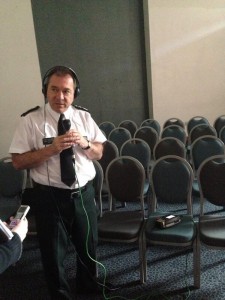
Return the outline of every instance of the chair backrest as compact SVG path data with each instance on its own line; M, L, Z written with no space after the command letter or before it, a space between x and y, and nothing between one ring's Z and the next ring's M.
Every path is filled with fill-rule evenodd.
M16 170L13 166L11 157L5 157L1 159L0 160L0 195L10 198L20 194L24 190L26 186L27 174L26 170Z
M132 120L124 120L117 126L120 127L128 129L131 135L132 138L138 127L136 123Z
M153 150L153 154L154 160L158 160L161 157L168 155L174 155L186 158L186 149L185 144L178 139L173 137L166 137L164 138L159 140L157 144L155 146Z
M145 171L143 165L135 158L128 156L121 156L111 161L107 168L106 173L106 182L108 187L109 193L109 198L111 199L113 198L123 203L134 202L140 202L141 207L144 214L144 198L143 194L145 179Z
M197 175L199 185L200 193L201 200L200 215L204 215L204 205L205 199L211 203L218 206L225 206L225 155L216 155L210 157L202 162L198 170Z
M120 127L116 127L118 128L113 129L110 133L108 137L109 140L113 142L117 145L119 152L121 147L124 142L131 138L131 135L129 130L125 128Z
M177 125L183 127L181 128L185 128L185 124L181 119L174 117L168 119L164 122L163 127L164 128L171 125Z
M225 126L224 126L220 129L219 133L219 137L225 144Z
M222 116L217 117L214 122L213 125L213 126L216 130L217 131L217 135L219 136L220 130L221 130L224 125L225 127L225 115L220 115Z
M201 116L195 116L190 119L189 120L187 124L187 131L189 136L190 132L194 126L195 127L196 125L203 124L209 124L209 122L205 117Z
M185 144L186 144L187 136L185 129L178 125L170 125L166 127L165 127L162 132L161 134L161 138L170 137L174 137L178 139Z
M104 144L103 153L102 158L99 160L98 161L103 169L104 177L106 172L107 167L111 161L115 158L119 156L119 152L118 148L115 144L114 142L107 140Z
M182 203L187 204L187 213L192 215L192 200L191 196L192 192L193 175L193 171L190 165L187 160L181 157L172 155L162 157L156 161L151 170L150 179L151 184L153 192L153 197L152 210L155 211L158 204L162 203L171 203L169 204Z
M95 168L96 174L94 179L93 180L93 186L95 190L95 196L96 204L99 209L100 213L100 218L102 215L102 191L104 175L103 170L99 162L95 160L93 160L93 163Z
M148 126L153 128L157 131L158 135L160 135L161 129L161 127L158 121L154 119L148 119L144 120L141 124L140 127Z
M188 142L190 146L197 138L198 138L202 136L208 135L217 136L217 133L214 127L209 124L201 124L194 126L191 130L188 137Z
M203 161L208 158L215 155L221 155L225 154L225 151L224 144L218 137L212 136L203 136L196 139L191 146L190 151L191 162L194 170L196 172Z
M109 121L105 121L99 124L99 127L105 134L106 137L107 139L111 131L115 128L116 128L115 124Z
M135 133L134 138L138 138L143 140L148 143L149 146L151 150L151 154L153 155L153 150L156 143L158 142L159 136L157 132L153 127L143 126L144 127L139 127Z
M130 156L135 158L139 160L142 164L146 172L147 177L149 178L149 173L151 158L151 151L149 146L148 143L141 139L136 138L132 138L124 143L121 148L120 153L121 156Z

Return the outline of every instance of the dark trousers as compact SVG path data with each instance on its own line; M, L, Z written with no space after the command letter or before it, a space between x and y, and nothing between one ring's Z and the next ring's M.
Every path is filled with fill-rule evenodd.
M96 275L96 263L90 258L96 259L97 233L97 213L94 201L94 190L92 185L88 184L86 190L82 191L82 196L78 193L71 198L71 193L64 190L38 185L35 187L36 199L35 212L37 229L43 265L49 289L52 299L72 299L70 288L66 278L64 263L68 248L69 240L71 240L76 249L77 259L76 286L86 288L91 288L95 283L93 279Z

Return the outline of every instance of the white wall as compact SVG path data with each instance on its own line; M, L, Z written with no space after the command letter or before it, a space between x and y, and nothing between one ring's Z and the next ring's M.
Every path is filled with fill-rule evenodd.
M1 1L0 6L0 63L1 67L0 78L1 103L0 116L0 157L7 155L12 137L21 113L37 105L41 105L43 102L43 98L41 92L41 78L38 59L32 15L31 4L29 0L9 0L5 1Z
M147 0L149 9L150 46L151 52L151 63L154 118L160 121L161 125L168 117L178 117L187 122L192 116L201 115L206 116L211 124L218 115L225 114L225 4L225 0Z

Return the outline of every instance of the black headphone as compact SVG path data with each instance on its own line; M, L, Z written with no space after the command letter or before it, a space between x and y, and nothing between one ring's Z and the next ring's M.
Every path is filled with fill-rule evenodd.
M47 95L47 89L49 81L49 78L54 74L58 72L61 72L66 74L70 74L73 78L76 83L76 86L74 94L74 99L79 96L80 92L80 85L79 80L75 71L71 68L64 66L57 66L50 68L45 74L42 81L42 92L44 95L46 99Z

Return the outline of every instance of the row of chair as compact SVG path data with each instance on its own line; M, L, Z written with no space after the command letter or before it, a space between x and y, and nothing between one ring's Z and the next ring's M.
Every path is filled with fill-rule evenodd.
M99 239L111 242L124 242L129 243L138 242L139 248L140 280L144 283L147 279L147 249L153 245L184 247L192 248L193 252L194 285L200 288L200 247L201 243L211 246L218 247L225 247L225 218L223 215L219 216L212 213L209 215L204 215L204 204L206 200L217 206L224 206L225 183L225 155L212 156L203 161L199 167L197 177L200 189L200 215L198 221L194 223L192 205L192 188L194 177L194 172L188 161L184 158L178 156L170 155L162 157L155 161L151 169L150 180L153 196L151 200L152 202L148 218L145 217L144 208L144 195L145 171L141 163L135 158L128 156L120 156L111 161L106 170L106 182L109 192L109 203L114 198L127 203L126 209L117 209L105 211L99 221L98 227L99 231ZM162 229L156 226L156 219L162 216L170 215L172 214L181 216L181 222L172 227ZM101 165L95 161L95 167L101 169ZM131 201L139 204L133 209L135 205L130 205ZM181 205L182 209L177 211L178 205Z
M163 130L160 137L158 135L155 129L146 126L138 128L134 134L133 138L139 138L147 142L150 148L151 152L152 158L154 158L154 149L157 143L162 139L169 137L173 137L180 140L186 146L187 150L187 155L191 154L190 153L190 149L195 140L203 136L212 136L217 137L217 132L215 128L208 124L200 124L194 126L190 131L189 135L187 137L185 130L181 126L177 125L170 125ZM127 129L118 127L118 128L113 129L109 135L108 139L116 144L119 150L124 142L128 140L133 136L129 133ZM220 138L223 142L225 141ZM225 133L224 137L225 139ZM225 132L225 128L224 131Z
M210 156L215 155L224 154L224 144L222 140L214 135L204 135L195 139L192 143L188 149L185 144L178 139L174 137L166 137L156 141L152 151L149 144L143 136L138 137L130 138L124 141L118 149L117 144L110 140L106 141L104 148L103 156L100 162L103 168L104 174L108 164L111 160L119 155L128 155L133 156L141 161L144 167L149 170L152 161L156 160L162 156L173 154L179 156L189 159L195 171L196 171L203 160Z
M154 128L158 134L159 135L160 135L161 127L158 121L157 120L148 118L141 123L140 126L136 125L138 124L132 120L124 120L119 123L118 126L116 126L113 122L109 121L105 121L99 124L99 128L105 133L107 137L111 131L117 127L122 127L123 128L127 129L131 134L131 136L134 136L135 131L139 128L138 127L142 127L146 126ZM185 126L184 122L178 118L170 118L164 123L163 128L164 128L170 125L178 125L184 128Z
M149 175L149 171L153 162L163 156L168 155L176 155L188 159L193 169L195 176L193 186L193 193L195 196L199 196L199 189L196 176L199 167L202 161L213 155L221 155L225 154L225 148L224 144L218 137L214 136L206 135L198 138L194 141L190 148L190 153L187 157L187 150L184 144L179 140L175 138L171 137L164 138L158 141L154 147L153 152L153 160L152 158L151 151L149 146L144 140L136 138L132 138L124 142L124 143L121 147L120 152L117 147L113 142L108 140L105 144L103 156L99 161L103 169L104 176L105 175L107 166L112 160L120 155L122 156L124 155L131 156L139 160L142 164L145 170L146 175L145 192L146 197L149 208L149 197L151 190L148 183ZM105 180L104 185L103 191L107 196L107 190Z
M131 156L139 160L142 164L146 172L146 178L145 191L146 199L149 209L150 203L150 197L151 187L148 185L149 171L153 162L163 156L168 155L176 155L188 159L193 169L195 176L193 184L193 195L199 197L200 193L198 184L196 176L198 168L202 162L202 161L211 156L216 155L221 155L225 154L225 148L224 144L218 137L211 135L203 135L198 138L191 144L189 150L181 141L176 138L172 137L167 137L159 140L155 145L152 152L148 143L144 140L140 138L132 138L124 142L119 150L115 144L111 141L107 140L106 142L102 159L99 161L103 169L104 175L107 167L111 160L121 155L126 155ZM106 185L104 180L104 186L103 191L107 196L107 190Z
M136 131L141 127L150 127L156 130L158 136L162 135L161 137L167 137L167 131L164 132L165 128L169 126L176 126L174 127L170 127L170 130L174 128L175 131L175 128L178 132L176 137L181 139L184 142L187 137L191 139L196 138L195 135L198 135L197 131L190 133L197 125L204 125L201 130L207 134L215 133L219 137L224 141L225 137L225 115L220 115L222 116L217 117L212 126L210 124L206 117L200 116L195 116L190 119L187 123L187 127L185 131L185 123L181 119L177 118L170 118L163 123L162 130L158 121L154 119L147 119L142 122L139 127L133 120L125 120L121 122L116 126L113 122L107 121L100 123L99 126L106 136L108 138L111 131L118 127L126 128L130 133L133 138ZM179 133L178 127L181 128Z
M189 150L191 145L198 137L205 135L218 136L215 128L208 124L199 124L192 128L188 137L183 127L176 125L170 125L162 130L160 137L154 128L146 126L141 127L136 130L132 136L128 129L120 127L115 128L110 132L108 136L108 140L113 141L117 146L119 150L124 142L131 138L140 138L144 140L148 143L153 155L153 151L154 147L159 140L168 137L173 137L178 139L187 146Z

